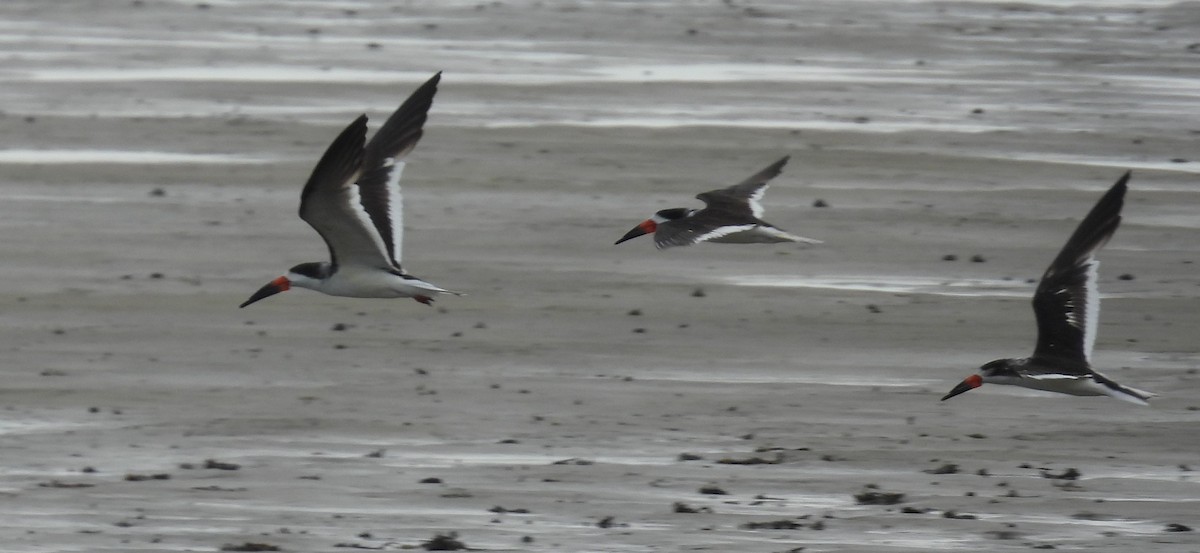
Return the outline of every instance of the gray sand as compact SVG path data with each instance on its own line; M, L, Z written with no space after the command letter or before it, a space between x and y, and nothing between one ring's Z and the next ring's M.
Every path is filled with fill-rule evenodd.
M471 549L514 551L1022 551L1036 548L1105 552L1198 550L1196 532L1168 532L1168 524L1200 524L1199 366L1200 254L1197 41L1200 11L1195 3L821 2L740 3L608 2L25 2L3 4L0 241L1 454L0 551L206 551L263 544L289 551L399 550L452 531ZM236 305L294 263L323 259L325 246L295 214L300 188L328 141L362 110L377 124L418 84L439 68L446 73L425 134L406 171L405 268L434 283L470 293L426 307L411 301L333 298L298 289L241 310ZM986 360L1030 353L1034 335L1030 279L1036 279L1098 196L1128 167L1134 170L1122 228L1100 256L1104 306L1094 363L1115 379L1162 394L1151 407L989 386L942 404L940 396ZM700 246L657 252L648 237L614 247L611 242L658 208L699 205L692 195L738 181L782 155L793 159L766 196L766 220L825 245ZM854 496L865 491L904 493L902 504L860 506Z

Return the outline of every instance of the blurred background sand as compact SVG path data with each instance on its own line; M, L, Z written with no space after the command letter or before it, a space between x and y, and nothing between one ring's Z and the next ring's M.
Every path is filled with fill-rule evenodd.
M1196 551L1200 540L1172 524L1194 526L1200 513L1197 312L1200 307L1197 123L1200 4L1160 2L573 2L31 1L4 2L1 22L0 243L1 407L0 551L346 550L407 548L452 531L471 549L519 551L998 551L1043 549ZM240 311L236 304L293 264L323 259L326 247L295 214L302 183L330 140L361 111L376 125L437 69L445 72L423 139L405 173L405 267L421 278L471 294L425 307L414 302L333 298L298 289ZM1151 407L989 386L942 404L941 395L986 360L1029 354L1035 335L1029 299L1035 280L1094 201L1125 169L1134 169L1122 227L1100 256L1103 309L1094 363L1117 380L1162 394ZM700 205L694 194L736 182L783 155L793 159L765 197L766 220L825 245L700 246L657 252L648 238L612 246L612 241L659 208ZM856 493L903 493L893 505L860 504Z

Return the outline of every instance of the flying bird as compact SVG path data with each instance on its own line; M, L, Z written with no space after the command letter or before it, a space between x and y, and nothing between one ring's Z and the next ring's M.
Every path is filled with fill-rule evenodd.
M388 119L370 141L366 141L367 115L359 115L330 145L314 169L302 192L299 216L321 235L329 250L330 261L301 263L262 287L239 306L243 307L296 286L336 296L372 298L411 298L428 305L437 294L461 294L444 289L409 274L401 265L403 225L400 179L406 157L418 143L441 76L439 71L415 91Z
M1090 360L1098 323L1100 300L1097 288L1098 261L1094 255L1113 235L1121 221L1120 215L1130 173L1126 172L1098 202L1083 220L1041 278L1032 300L1038 328L1037 342L1032 357L994 360L980 367L979 372L966 378L943 397L944 401L987 383L1012 385L1079 396L1108 396L1143 405L1155 394L1120 384L1091 368Z
M695 196L707 206L703 209L677 208L661 210L626 233L616 244L653 232L656 246L661 249L677 246L684 246L706 241L725 243L764 243L797 242L816 244L822 241L791 234L760 219L763 212L761 201L770 180L780 174L789 157L785 156L742 182L727 188L709 191Z

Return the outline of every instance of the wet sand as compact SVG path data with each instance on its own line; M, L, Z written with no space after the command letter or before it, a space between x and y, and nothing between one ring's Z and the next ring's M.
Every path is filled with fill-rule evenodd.
M1195 4L1003 2L601 3L145 2L98 7L84 3L8 2L3 7L0 215L0 347L3 351L0 551L402 550L451 533L471 549L510 551L840 551L1197 550L1196 517L1200 513L1197 312L1200 305L1200 175ZM446 71L425 135L405 173L405 266L423 279L470 294L425 307L414 302L335 298L297 289L240 311L236 304L288 267L327 254L317 235L295 216L301 185L332 136L363 110L375 125L434 70ZM1097 197L1127 168L1134 169L1122 227L1100 255L1104 300L1094 364L1115 379L1160 394L1151 407L989 386L943 403L939 397L986 360L1029 354L1035 336L1029 298L1035 280ZM765 196L766 220L824 245L700 246L658 252L646 238L613 247L612 242L656 209L697 204L695 193L737 182L783 154L793 159Z

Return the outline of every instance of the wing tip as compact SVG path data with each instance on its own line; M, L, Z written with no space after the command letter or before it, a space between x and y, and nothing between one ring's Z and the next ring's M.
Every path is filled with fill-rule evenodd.
M1127 169L1123 175L1117 181L1114 186L1125 186L1131 177L1132 173L1132 169Z

